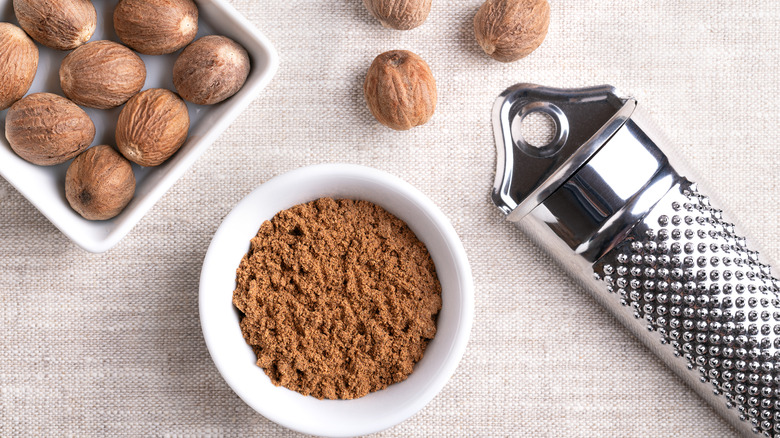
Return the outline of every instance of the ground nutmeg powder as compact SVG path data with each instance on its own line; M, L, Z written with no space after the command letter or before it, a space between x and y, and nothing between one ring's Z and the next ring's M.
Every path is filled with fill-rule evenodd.
M280 212L262 225L237 271L237 284L232 301L240 312L240 325L245 339L257 355L257 365L263 368L274 384L322 399L354 399L404 380L412 373L414 364L421 359L428 343L436 334L436 319L441 307L441 288L430 253L405 223L374 203L344 199L321 198Z

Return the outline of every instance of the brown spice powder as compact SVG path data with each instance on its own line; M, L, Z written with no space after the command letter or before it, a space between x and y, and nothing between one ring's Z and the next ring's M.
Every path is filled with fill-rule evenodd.
M233 297L234 304L242 313L240 323L244 337L257 356L257 365L263 368L274 384L322 399L354 399L404 380L412 373L414 364L420 360L429 341L436 334L436 319L441 306L441 289L432 260L427 250L405 223L372 202L322 198L278 213L273 219L263 224L237 270L237 285Z

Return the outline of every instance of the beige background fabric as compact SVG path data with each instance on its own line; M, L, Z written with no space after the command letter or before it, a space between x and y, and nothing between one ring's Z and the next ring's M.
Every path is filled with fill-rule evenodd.
M360 0L232 0L233 5L274 42L282 58L279 73L261 95L115 248L104 254L88 254L69 241L7 182L0 180L0 436L298 436L249 409L225 384L209 357L200 330L197 305L200 267L212 235L231 208L253 189L274 176L307 164L343 162L373 166L403 178L429 196L451 220L470 258L476 291L475 320L468 347L456 373L438 396L413 418L378 435L383 437L444 436L722 437L735 432L502 216L489 200L495 166L495 149L490 118L493 100L505 87L521 81L573 88L609 82L644 105L685 157L707 177L727 209L733 211L771 259L780 260L778 227L780 179L778 92L780 88L780 2L751 0L629 1L551 0L552 18L546 42L527 59L504 65L485 57L473 38L472 20L481 0L435 0L427 23L409 32L387 31L368 15ZM392 132L373 120L362 97L362 80L374 56L390 49L412 49L429 63L438 82L439 106L429 125L406 132Z

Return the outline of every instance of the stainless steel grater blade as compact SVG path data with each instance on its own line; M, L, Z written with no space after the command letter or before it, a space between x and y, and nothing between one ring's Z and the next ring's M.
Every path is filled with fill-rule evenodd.
M718 208L701 182L669 148L668 143L633 98L621 98L610 85L583 89L558 89L520 83L501 94L493 107L493 121L498 153L496 177L491 197L498 208L556 260L639 339L744 435L780 438L780 283L771 273L770 266ZM552 119L556 128L551 143L535 148L522 137L523 118L539 111Z

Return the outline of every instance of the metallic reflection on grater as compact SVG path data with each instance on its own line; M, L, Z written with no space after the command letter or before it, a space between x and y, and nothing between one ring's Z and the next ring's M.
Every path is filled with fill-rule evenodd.
M565 90L520 83L504 91L494 104L493 119L498 155L492 198L498 208L557 261L640 340L744 435L780 438L780 282L772 276L770 266L716 206L701 181L669 147L668 142L632 98L621 98L612 86ZM555 124L551 142L540 147L527 143L522 135L523 118L539 111Z

